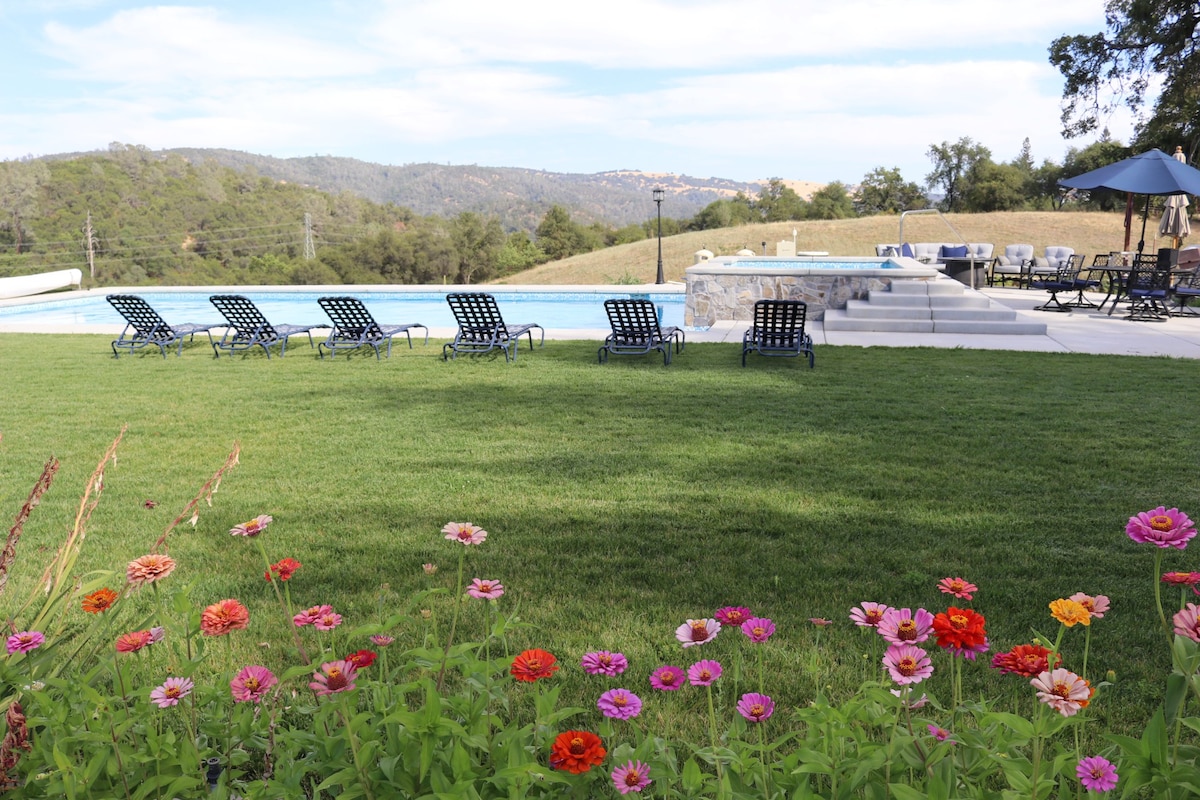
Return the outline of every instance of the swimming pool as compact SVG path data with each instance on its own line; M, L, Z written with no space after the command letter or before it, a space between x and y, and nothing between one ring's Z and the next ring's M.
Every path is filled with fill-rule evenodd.
M609 329L603 301L609 298L650 298L658 308L662 324L683 327L684 297L681 287L650 291L622 291L607 287L588 287L564 292L561 287L540 291L523 287L512 292L508 287L448 287L443 290L339 286L323 288L319 291L296 291L292 288L228 287L180 290L135 288L92 290L59 299L40 299L36 302L0 306L0 324L29 324L32 329L65 328L102 325L121 325L125 321L105 299L106 294L119 293L140 295L170 323L220 324L224 320L208 299L210 295L225 293L245 294L260 308L267 319L280 324L328 325L329 320L316 302L319 297L333 295L359 296L380 324L420 323L431 328L452 328L456 325L445 296L451 291L485 291L493 294L507 323L536 323L547 329Z

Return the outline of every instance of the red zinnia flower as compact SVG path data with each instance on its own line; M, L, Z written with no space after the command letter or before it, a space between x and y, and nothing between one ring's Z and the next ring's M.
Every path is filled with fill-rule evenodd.
M960 651L982 652L987 643L984 616L970 609L961 609L951 606L946 612L937 614L933 621L933 629L939 647Z
M601 739L593 733L582 731L569 730L562 733L555 739L551 749L550 764L552 768L566 771L576 774L588 771L591 767L601 763L606 755Z
M108 588L102 588L94 592L85 596L82 602L82 608L85 612L95 614L105 611L112 607L118 598L118 594L114 591Z
M512 662L510 672L516 680L526 682L534 682L540 679L549 677L560 668L556 664L556 657L542 649L530 649L522 652Z
M1034 644L1022 644L1014 647L1010 651L996 654L992 661L991 667L998 670L1003 674L1014 673L1026 678L1032 678L1051 669L1048 663L1050 649ZM1062 662L1061 654L1056 654L1055 668Z
M265 579L270 581L272 572L281 581L288 581L298 569L302 566L300 562L292 558L288 557L283 559L276 563L269 565L269 570L264 575Z
M351 664L357 669L361 669L371 666L375 661L377 657L376 653L369 650L363 649L354 653L347 655L344 660Z
M124 653L129 653L136 652L151 643L152 635L149 629L135 632L123 634L116 640L116 651Z

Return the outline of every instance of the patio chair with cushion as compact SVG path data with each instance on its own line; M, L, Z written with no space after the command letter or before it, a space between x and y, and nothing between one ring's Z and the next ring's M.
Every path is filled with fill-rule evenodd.
M988 279L988 286L1003 285L1007 281L1015 282L1019 288L1024 282L1026 266L1033 259L1034 249L1032 245L1025 244L1007 245L1004 253L994 259Z
M485 293L453 293L446 296L458 326L454 339L443 346L443 359L454 357L461 353L477 355L499 348L504 353L506 361L516 360L521 335L528 335L531 352L533 348L532 329L537 328L541 333L540 346L544 346L545 331L540 325L532 323L508 325L504 322L493 295Z
M680 328L672 326L661 327L657 309L650 299L625 299L608 299L603 302L612 330L598 351L598 360L601 364L607 361L609 354L626 355L643 355L655 350L662 352L665 366L670 364L672 343L677 354L684 348L684 333Z
M1189 301L1200 298L1200 266L1185 274L1182 274L1172 288L1170 294L1177 304L1176 314L1180 316L1200 315L1200 307L1189 305Z
M321 325L270 324L254 302L242 295L214 295L208 299L229 323L226 333L219 341L213 342L214 355L218 358L221 350L227 351L231 356L235 353L247 351L260 346L270 360L270 348L279 343L281 358L285 355L287 341L290 336L301 333L307 333L311 348L314 344L311 329Z
M1169 270L1156 268L1143 262L1135 262L1126 283L1124 292L1130 303L1125 319L1136 321L1164 321L1169 318L1170 312L1167 303L1171 287L1171 274Z
M333 326L326 340L318 344L318 351L323 359L323 348L329 349L332 359L339 350L351 350L366 346L372 347L378 361L380 345L386 343L389 359L394 335L402 333L406 335L410 349L412 349L411 328L421 328L425 330L425 344L428 344L428 327L417 323L396 325L379 325L360 299L349 296L319 297L318 303L333 322Z
M184 339L194 339L195 333L206 332L211 340L210 328L219 326L187 323L170 326L142 297L134 295L109 295L105 298L127 322L118 339L112 342L114 357L119 359L119 349L128 350L130 354L148 346L157 346L164 359L166 347L177 345L177 355L181 355Z
M1072 248L1057 246L1046 246L1044 256L1032 258L1027 265L1026 274L1028 285L1032 286L1034 281L1045 280L1056 274L1066 266L1074 252Z
M815 357L812 338L805 330L807 303L797 300L760 300L755 303L752 327L743 336L742 363L745 367L747 354L753 352L766 356L807 356L810 368L814 366Z
M1101 282L1087 275L1086 256L1073 254L1059 271L1047 277L1031 281L1031 287L1049 291L1051 295L1048 301L1034 310L1061 312L1068 312L1075 308L1098 308L1098 305L1085 298L1083 292L1088 289L1099 288ZM1076 292L1076 297L1063 303L1057 296L1059 292Z

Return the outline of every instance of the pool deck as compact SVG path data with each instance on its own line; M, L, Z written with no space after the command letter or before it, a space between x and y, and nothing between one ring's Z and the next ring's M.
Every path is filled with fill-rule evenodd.
M1044 303L1048 296L1044 291L986 287L980 290L987 296L1029 318L1047 324L1047 335L1008 335L825 331L820 321L810 321L808 328L817 346L874 347L925 347L1146 356L1164 356L1200 360L1200 316L1174 317L1162 322L1133 322L1121 318L1119 309L1113 316L1093 310L1075 310L1070 313L1035 312L1034 307ZM91 334L115 336L121 331L122 325L40 326L16 323L0 323L0 333L18 332ZM725 342L739 345L748 324L744 321L720 321L706 331L687 331L687 342ZM545 337L550 340L601 340L610 332L606 329L550 329ZM454 336L454 328L432 327L430 338L448 339Z

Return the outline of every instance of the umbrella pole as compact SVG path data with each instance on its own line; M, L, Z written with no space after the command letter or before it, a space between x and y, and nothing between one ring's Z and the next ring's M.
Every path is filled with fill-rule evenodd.
M1142 255L1144 248L1144 241L1150 201L1150 195L1147 193L1146 198L1141 235L1138 245L1138 249L1137 252L1139 256Z
M1125 236L1124 241L1123 250L1127 252L1130 248L1131 232L1131 224L1133 209L1133 197L1132 193L1127 193L1127 203L1124 221Z

